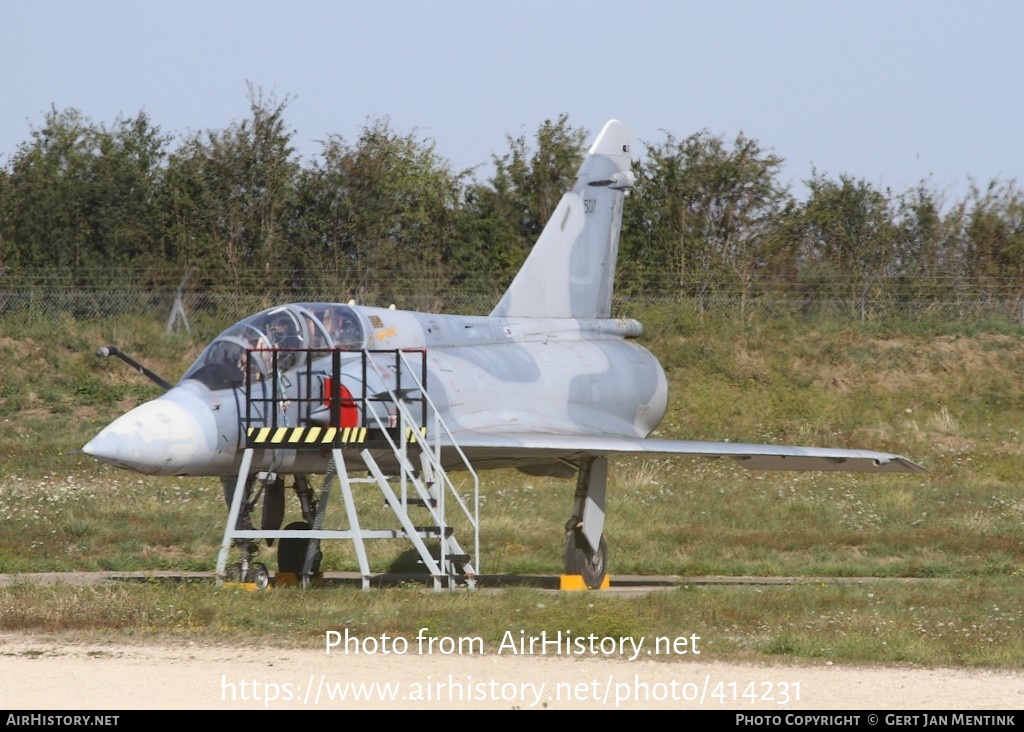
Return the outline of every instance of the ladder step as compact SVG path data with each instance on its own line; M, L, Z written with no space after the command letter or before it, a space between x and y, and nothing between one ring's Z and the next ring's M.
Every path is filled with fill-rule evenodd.
M415 498L406 498L406 505L409 506L425 507L429 505L432 508L437 508L438 504L438 500L430 497L429 501L417 497ZM386 500L383 502L386 507L389 505Z
M458 568L458 565L463 565L469 563L471 558L469 554L449 554L444 557L446 561L455 568ZM436 556L433 557L435 562L439 562L440 558ZM417 563L419 564L423 564L423 560L418 558Z
M435 525L436 526L415 526L414 529L418 532L425 534L430 538L438 537L440 534L440 527ZM445 528L444 534L445 538L450 538L454 532L453 527L449 526Z

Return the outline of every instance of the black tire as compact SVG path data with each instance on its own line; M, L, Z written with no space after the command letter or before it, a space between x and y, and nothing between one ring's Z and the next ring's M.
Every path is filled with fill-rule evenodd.
M607 547L603 535L600 541L597 551L593 551L581 531L577 529L567 532L564 553L564 565L566 574L580 575L587 586L593 589L600 588L607 573Z
M294 538L285 538L280 541L277 553L279 571L283 573L290 573L298 576L302 575L309 544L312 539ZM294 521L283 528L287 530L311 530L310 524L304 521ZM320 566L321 552L317 550L311 572L317 575Z

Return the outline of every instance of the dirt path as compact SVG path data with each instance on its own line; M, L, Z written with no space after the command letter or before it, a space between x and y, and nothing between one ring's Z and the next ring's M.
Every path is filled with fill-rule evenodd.
M9 710L270 709L326 708L485 709L539 708L558 709L718 709L784 712L806 710L1024 710L1024 673L796 666L749 666L690 660L667 663L550 656L489 655L403 655L326 653L324 649L289 650L229 647L98 644L66 644L47 638L0 633L0 708Z

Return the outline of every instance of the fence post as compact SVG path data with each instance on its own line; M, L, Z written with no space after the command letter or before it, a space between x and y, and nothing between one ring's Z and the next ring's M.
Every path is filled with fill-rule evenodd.
M174 304L166 326L166 332L173 332L176 321L180 317L184 324L187 332L191 335L191 329L183 304L183 293L188 282L196 268L191 266L185 274L177 289Z

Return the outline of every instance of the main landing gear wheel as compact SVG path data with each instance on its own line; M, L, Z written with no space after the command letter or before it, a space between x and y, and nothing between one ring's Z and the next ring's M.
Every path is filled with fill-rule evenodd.
M278 551L278 567L280 572L293 574L297 576L302 575L309 545L312 539L296 538L285 538L280 540ZM304 521L295 521L285 526L285 530L311 530L311 525ZM310 572L315 576L319 571L322 553L317 549Z
M606 541L602 535L597 551L593 551L580 530L574 529L567 532L564 553L564 565L566 574L581 575L585 584L592 589L600 588L606 575L607 557Z

